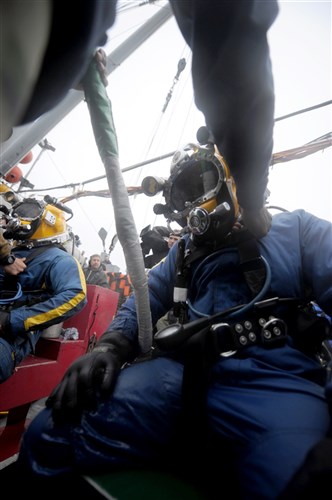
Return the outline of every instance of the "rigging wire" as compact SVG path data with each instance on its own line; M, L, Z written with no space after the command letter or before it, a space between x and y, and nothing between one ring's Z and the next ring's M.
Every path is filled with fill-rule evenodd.
M328 105L332 104L332 100L329 100L317 105L312 106L295 112L279 117L274 120L275 122L283 120L300 114L317 109Z
M171 89L168 94L168 102L169 102L173 94L174 87L179 80L181 74L184 70L186 66L186 60L183 56L184 52L190 50L184 42L181 56L177 65L177 71L173 79L173 83ZM142 157L146 159L149 153L151 153L152 147L160 130L161 125L165 116L167 106L164 105L159 117L157 119L152 135L150 142ZM141 183L142 171L138 171L138 172L133 181L136 185ZM137 199L135 195L130 201L132 211L135 211L135 205L137 205ZM145 204L145 208L146 216L150 209L149 204ZM126 169L122 169L122 173L127 171L133 169L133 167L129 167ZM129 194L140 194L140 189L137 190ZM163 156L165 157L172 156L175 152L175 151ZM146 165L153 162L150 161L142 163ZM174 107L170 115L172 116L174 111Z
M21 190L20 195L30 192L38 192L70 188L74 189L83 187L70 195L60 199L64 204L75 199L79 204L81 209L91 225L96 232L95 223L88 215L79 202L79 199L85 197L91 197L110 198L110 194L108 189L93 191L88 191L83 189L85 185L105 178L107 176L103 175L82 182L69 184L52 188ZM309 142L302 146L273 154L271 162L271 166L293 160L300 159L324 149L332 145L332 133L330 132ZM122 169L122 172L127 172L149 164L161 161L174 155L175 151L162 155L131 165ZM276 122L296 115L314 110L332 103L332 101L325 102L275 119ZM127 191L129 196L138 195L142 193L141 186L128 186Z
M186 66L186 60L185 58L181 58L178 63L178 69L173 81L172 85L167 95L164 105L162 109L162 113L166 113L165 112L172 97L173 91L176 84L178 83L180 75L185 68Z
M156 3L157 3L158 0L144 0L138 3L137 2L136 0L128 0L120 2L119 2L117 6L117 13L120 13L127 12L134 9L148 5L152 5Z
M316 152L315 148L308 147L312 144L317 144L317 151L331 146L331 132L330 132L322 136L311 141L304 146L277 153L272 156L271 166L279 162L293 160L291 159L301 158L309 154ZM24 191L19 188L16 192L20 191L21 194L26 193L40 191L56 190L57 189L74 188L80 185L84 185L106 178L105 174L85 181L70 183L60 186L37 189L25 189ZM123 173L161 160L174 155L175 151L158 156L151 159L142 161L122 169ZM293 112L289 114L276 118L275 122L279 121L307 112L332 104L332 99L319 104ZM305 147L307 151L311 151L306 154L301 154L301 150ZM46 145L48 144L47 139L44 139ZM294 155L294 157L289 157L289 155ZM39 157L38 157L33 165L35 164ZM287 158L288 159L282 159L280 158Z
M332 132L329 132L301 146L284 151L274 153L270 165L272 166L278 163L282 163L296 159L300 159L332 146ZM55 187L38 189L27 189L20 191L19 195L24 195L25 193L38 192L70 188L74 189L80 186L84 187L85 185L105 178L107 176L103 175L81 182L67 184ZM66 203L75 199L79 202L79 198L92 196L97 197L109 198L110 194L108 189L96 191L88 191L81 189L70 195L62 198L61 202ZM173 151L132 165L122 169L122 172L127 172L149 164L161 161L174 155L175 151ZM332 100L316 105L276 118L276 122L332 104ZM143 193L141 186L127 186L128 195L130 196ZM86 213L84 213L92 226L94 226L93 222ZM85 212L83 207L80 208ZM281 209L278 207L271 207L276 208Z
M309 142L302 146L273 154L270 165L272 166L278 163L290 161L301 158L325 149L332 146L332 131ZM36 189L32 189L21 191L21 194L31 192L40 192L60 189L73 188L97 181L105 178L107 176L103 175L88 180L59 186ZM151 163L165 159L174 155L175 151L156 157L152 159L137 163L131 166L123 168L121 171L126 172L130 170L144 166ZM141 186L136 187L127 187L129 195L138 194L142 193ZM103 196L107 197L106 190L94 191L97 196ZM82 194L77 193L73 197L77 196L78 198ZM87 194L88 196L93 194Z
M55 148L50 144L46 138L44 140L40 141L38 145L41 147L41 150L30 168L23 179L22 179L20 184L17 190L17 193L21 191L24 187L28 187L27 184L27 179L36 164L40 159L43 153L47 151L48 150L54 152L56 151L56 148ZM32 184L30 187L34 187Z
M161 122L165 116L165 112L172 97L175 85L179 82L180 75L184 70L186 66L186 60L183 56L178 62L177 68L177 72L173 79L173 82L170 89L168 93L160 115L154 128L154 131L152 135L150 143L145 153L145 157L150 153L153 143L155 140L157 133L160 128Z
M299 159L315 153L328 147L332 146L332 132L331 132L302 146L285 151L275 153L272 157L270 165L272 166L275 164ZM64 203L80 197L95 196L109 198L110 194L106 188L105 190L91 191L80 191L66 197L61 200ZM135 195L144 193L141 186L131 186L126 188L129 196ZM36 191L43 191L47 190L65 188L70 186L59 186L55 188L40 189ZM164 158L173 154L173 153L166 155L164 155ZM93 183L93 180L88 181ZM80 183L81 185L85 183Z
M331 132L306 144L302 146L273 154L272 159L270 165L273 166L274 164L303 158L309 155L325 149L332 146L332 132Z

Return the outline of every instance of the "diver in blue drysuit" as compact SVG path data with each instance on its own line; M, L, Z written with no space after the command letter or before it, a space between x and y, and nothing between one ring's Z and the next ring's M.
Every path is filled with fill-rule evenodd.
M173 460L179 455L181 444L173 441L181 414L183 366L182 360L166 355L131 364L119 372L119 367L138 353L137 339L138 329L134 294L123 305L93 351L73 363L63 380L48 399L47 406L33 421L24 436L17 465L33 476L34 481L39 478L59 478L69 473L91 474L115 470L119 467L152 466L162 460L170 446ZM276 499L282 492L313 446L326 436L331 421L324 391L326 370L313 353L304 352L295 342L294 324L290 323L284 345L269 346L256 344L234 352L228 357L218 357L212 367L206 391L207 437L206 445L207 451L221 439L227 443L232 453L237 484L242 499ZM273 215L270 232L258 241L258 249L268 272L259 300L273 297L307 299L307 292L311 290L310 299L331 316L332 307L332 224L302 210ZM252 300L251 290L241 269L238 246L222 246L193 261L188 284L189 321L244 304L249 305ZM179 241L163 261L149 272L149 291L153 324L172 307ZM213 235L225 215L219 220L202 208L208 197L216 197L218 206L223 200L223 189L228 189L228 202L235 207L225 227L224 241L238 230L241 222L229 184L216 175L218 187L196 200L200 211L196 211L194 200L183 195L183 215L194 223L199 215L208 216ZM179 165L179 175L172 174L174 182L185 179L189 190L192 177L197 184L200 176L190 176L183 167L198 168L202 159L202 147L195 160L184 158L184 163ZM213 456L220 484L227 480L223 475L224 447L217 447ZM251 308L243 306L238 315L241 321L250 318ZM191 234L184 236L187 249L194 240ZM209 170L203 160L204 174L213 175L215 165ZM194 448L199 435L198 430L190 436ZM178 209L173 212L175 219L180 212L180 202L174 202ZM201 457L203 463L209 455L203 453ZM279 315L276 308L272 317ZM196 215L192 219L190 209Z
M7 298L0 300L1 305L0 314L0 382L4 381L12 375L17 365L29 354L34 352L34 348L42 333L46 328L64 321L79 312L86 305L86 283L82 269L78 261L66 251L64 246L56 244L66 235L65 223L60 216L61 212L54 207L45 204L41 214L41 219L44 212L54 215L55 226L45 223L44 219L37 221L38 229L33 227L29 236L26 230L22 236L27 239L11 250L16 257L26 258L27 266L25 270L17 276L7 276L4 270L0 268L0 295L7 294ZM25 202L19 203L21 212L32 206L32 198L26 206ZM19 238L18 234L13 233L9 236ZM38 238L37 232L44 234Z

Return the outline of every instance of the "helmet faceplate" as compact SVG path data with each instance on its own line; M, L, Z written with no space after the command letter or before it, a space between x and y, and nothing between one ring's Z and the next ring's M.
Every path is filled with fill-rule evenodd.
M44 244L48 242L53 243L61 243L71 238L69 237L67 225L63 211L52 205L47 204L43 201L28 198L13 205L4 235L8 239L13 239L21 244L25 242L30 242L34 244Z
M157 183L161 186L166 203L162 211L168 222L175 221L183 227L188 227L190 231L199 238L201 234L208 232L203 238L213 236L213 231L218 231L218 237L224 237L231 229L239 213L239 208L236 196L236 186L225 161L215 146L211 142L205 146L190 143L173 155L171 166L171 174L168 180Z

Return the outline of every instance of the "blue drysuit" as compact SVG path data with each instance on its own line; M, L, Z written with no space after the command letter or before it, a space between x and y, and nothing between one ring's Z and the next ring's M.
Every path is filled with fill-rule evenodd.
M0 339L0 382L6 380L13 372L15 368L26 356L32 352L43 330L52 325L57 324L71 317L80 311L86 303L86 284L83 272L79 263L76 259L65 251L55 246L50 246L27 262L27 268L16 277L6 275L3 269L0 270L0 289L5 290L10 284L16 291L18 282L21 286L23 294L11 310L9 320L11 333ZM11 252L17 257L28 258L34 250L25 249L15 250Z
M252 346L230 357L220 358L213 366L207 392L208 427L214 442L219 437L230 443L235 459L235 468L242 499L276 499L301 464L310 448L326 435L330 422L328 408L324 392L324 370L315 358L307 355L295 348L290 335L285 346L269 349L259 346ZM30 425L24 437L19 458L20 463L27 465L36 473L46 476L51 476L75 470L84 473L111 471L117 466L138 466L159 461L171 441L180 413L183 364L167 357L160 357L131 365L120 372L113 394L109 399L101 400L95 411L84 411L79 423L54 423L49 409L43 410ZM281 213L274 216L269 233L259 241L259 250L271 268L270 296L305 298L305 289L309 286L318 305L330 316L332 311L332 224L300 209L291 213ZM205 314L211 314L251 300L249 289L238 265L239 259L237 248L227 248L194 263L189 293L190 307ZM177 243L170 251L165 260L149 272L149 285L152 317L154 322L170 309L173 290ZM122 330L129 338L137 338L137 324L134 296L130 296L110 325L110 329ZM221 447L213 456L222 463L223 451ZM222 466L219 473L220 488L224 482ZM190 316L196 319L197 315L190 312Z

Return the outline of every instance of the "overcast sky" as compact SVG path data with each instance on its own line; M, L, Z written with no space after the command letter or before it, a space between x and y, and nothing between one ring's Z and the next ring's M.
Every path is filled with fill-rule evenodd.
M190 51L186 45L175 22L172 18L109 76L108 94L112 103L114 119L118 137L121 168L125 168L151 158L169 153L189 142L196 141L196 130L204 123L204 118L194 105L192 92ZM269 38L275 85L276 103L275 118L331 100L332 78L331 1L279 1L280 13L269 33ZM56 148L56 152L44 152L27 178L39 189L86 181L105 174L94 140L87 106L83 101L45 137ZM332 147L305 158L275 165L270 171L270 203L291 210L302 207L318 216L332 221ZM70 223L75 233L79 235L87 256L102 251L102 244L97 232L102 226L107 230L106 249L115 231L112 202L109 198L83 197L68 203L75 213ZM303 145L332 130L332 105L275 123L274 153ZM118 15L116 24L111 30L107 53L111 52L122 40L138 28L146 18L154 14L166 2L154 2L156 4L128 10ZM130 198L138 232L147 225L165 225L165 219L154 215L153 206L159 199L141 195ZM126 173L124 179L126 186L138 186L146 175L169 176L170 158ZM167 95L173 83L179 60L184 57L187 64L173 90L173 94L166 111L162 113ZM120 243L111 255L111 260L125 271L125 264ZM107 179L80 186L86 190L107 189ZM71 187L48 192L52 195L60 198L73 194ZM32 165L20 165L24 176ZM38 145L33 149L34 159L39 155L40 149ZM141 2L129 2L137 5Z

